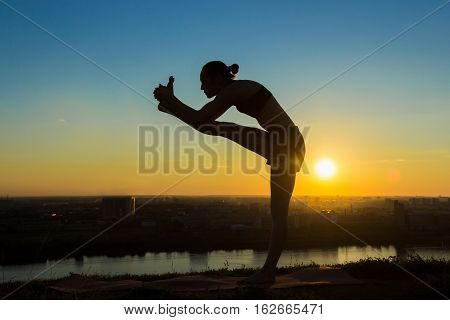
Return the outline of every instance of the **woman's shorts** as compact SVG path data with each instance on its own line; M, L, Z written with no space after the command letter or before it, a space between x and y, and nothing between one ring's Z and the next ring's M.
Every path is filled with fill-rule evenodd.
M267 165L271 165L271 170L276 172L294 174L300 171L305 157L305 144L304 139L298 127L294 125L292 126L276 126L268 128L268 132L266 144L268 148Z

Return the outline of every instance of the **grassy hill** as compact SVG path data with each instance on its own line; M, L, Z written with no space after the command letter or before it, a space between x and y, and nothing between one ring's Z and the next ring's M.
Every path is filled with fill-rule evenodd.
M371 258L350 263L334 265L342 268L355 278L362 279L367 283L360 285L323 285L311 287L301 287L286 289L274 289L240 288L233 290L228 290L193 293L182 293L164 289L141 288L118 291L104 291L70 294L60 293L48 287L60 280L36 280L30 283L11 296L10 299L149 299L290 299L445 299L436 290L446 296L450 296L450 260L423 259L416 256L411 256L406 259L400 260L395 257L380 259ZM159 280L171 278L180 274L169 273L160 275L141 275L101 276L85 275L90 278L101 280L116 280L131 279L145 281ZM244 276L252 274L256 270L247 268L230 270L226 268L218 270L202 272L202 274L229 276ZM4 296L22 284L21 282L9 282L0 285L0 296ZM278 268L278 275L290 273L309 266L299 265L294 267ZM415 278L415 276L426 282L428 286ZM201 274L197 272L188 275Z

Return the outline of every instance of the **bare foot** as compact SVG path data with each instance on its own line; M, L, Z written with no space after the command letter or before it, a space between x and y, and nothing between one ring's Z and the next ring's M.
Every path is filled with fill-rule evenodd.
M259 271L254 274L250 276L238 281L237 284L242 285L261 285L268 286L272 285L275 281L275 276L274 274L270 274L262 271Z

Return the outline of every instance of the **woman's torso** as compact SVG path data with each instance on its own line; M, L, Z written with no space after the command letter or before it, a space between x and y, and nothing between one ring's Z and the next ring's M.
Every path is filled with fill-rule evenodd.
M270 127L277 126L281 126L285 127L290 126L295 126L295 124L271 93L263 86L256 81L248 80L234 80L232 85L234 93L233 95L234 99L233 103L239 111L255 118L263 129L270 131Z

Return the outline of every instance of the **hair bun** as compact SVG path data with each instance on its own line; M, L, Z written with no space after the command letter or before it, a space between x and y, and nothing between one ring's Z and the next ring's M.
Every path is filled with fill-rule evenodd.
M232 65L227 68L231 71L231 72L234 76L235 75L239 72L239 65L237 64L232 64Z

